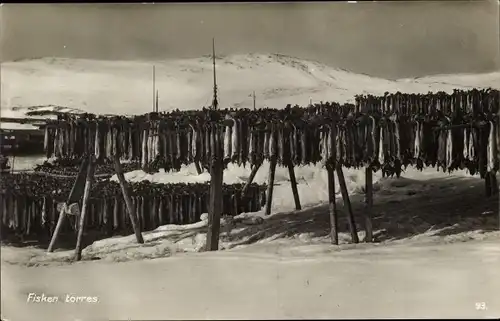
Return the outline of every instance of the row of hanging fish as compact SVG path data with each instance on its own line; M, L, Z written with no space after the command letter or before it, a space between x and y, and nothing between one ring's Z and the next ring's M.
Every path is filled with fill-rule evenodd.
M167 170L179 170L182 165L198 162L208 168L215 157L223 157L226 163L251 164L260 163L265 159L276 158L281 165L292 161L296 164L308 164L318 161L319 155L317 151L318 137L315 127L308 125L306 114L309 110L302 110L302 116L295 119L286 119L288 114L285 110L274 110L270 109L254 111L246 109L240 110L186 112L185 119L178 117L174 122L169 114L158 114L130 119L123 117L106 118L102 117L88 117L88 115L70 115L45 128L45 149L48 157L67 158L77 158L89 153L95 154L97 159L111 158L117 155L123 160L135 160L140 162L143 168L150 166ZM211 115L216 114L220 122L212 119Z
M426 116L435 113L440 113L450 117L458 115L470 115L499 113L500 105L500 91L495 89L487 88L489 89L474 89L467 91L455 89L453 93L449 94L442 92L423 94L407 94L399 92L392 94L386 92L383 96L363 95L355 95L356 105L355 111L363 113L376 113L385 115L395 113L409 116L414 115Z
M325 125L321 131L321 143L320 150L324 164L335 164L339 163L347 167L370 166L376 170L382 169L385 174L399 176L403 169L410 165L414 165L419 169L431 166L449 172L460 169L466 169L473 175L478 173L483 177L489 171L497 172L500 168L500 141L499 118L483 122L480 127L470 126L448 127L453 126L451 122L440 122L436 119L429 121L418 121L406 116L394 116L387 118L378 118L366 115L358 125L340 126Z
M475 89L470 91L454 90L451 95L442 92L435 94L386 94L381 97L369 96L356 96L356 110L370 113L374 115L391 115L380 122L379 134L376 138L378 142L378 164L387 163L388 155L390 161L384 167L399 171L400 166L415 165L420 169L426 166L435 166L439 169L449 172L459 169L466 169L473 175L477 173L483 178L488 171L497 172L500 167L500 132L498 128L500 121L498 113L500 109L500 91L489 89L479 90ZM391 160L391 155L395 156L395 161ZM389 139L394 135L395 141Z
M371 166L398 174L402 167L413 164L419 166L439 166L448 170L465 167L474 172L483 172L482 168L495 168L494 141L489 139L474 144L475 137L484 136L484 130L490 129L491 133L496 133L496 114L500 97L497 90L474 90L468 91L454 91L451 95L441 92L433 94L387 94L381 97L369 96L356 96L356 104L321 103L304 108L289 105L284 109L235 110L231 109L221 110L177 111L159 114L154 113L129 119L124 117L82 119L81 116L70 116L53 129L47 128L48 146L57 140L60 156L67 155L66 151L75 150L73 142L69 148L60 143L68 135L64 131L82 127L84 131L94 129L83 142L84 150L92 151L99 157L109 158L116 153L123 159L132 159L140 162L142 168L173 170L179 170L182 164L199 162L207 169L214 157L222 157L225 163L258 164L265 160L275 160L281 165L303 165L333 162L349 167ZM467 131L465 127L449 130L437 130L449 126L464 126L468 124L474 125ZM335 126L335 143L329 141L333 137L329 130ZM482 123L482 129L477 129L476 122ZM50 133L59 132L60 139L53 139L58 136ZM488 155L479 157L488 150Z
M38 235L46 233L52 233L59 216L58 204L65 201L70 191L72 179L58 179L37 175L7 175L1 182L2 193L0 193L0 220L2 228L19 235ZM198 222L202 213L208 212L209 190L209 184L152 184L148 182L130 183L132 203L135 209L139 225L142 231L152 230L162 225L169 224L188 224ZM125 203L118 183L102 180L93 185L84 227L86 231L102 232L110 235L124 233L131 233L132 229ZM260 210L265 203L265 186L254 184L250 185L244 198L236 205L233 197L241 193L243 184L223 185L223 214L232 216L245 212L254 212ZM76 229L77 217L69 215L69 223L63 228L68 232Z
M82 162L82 158L59 158L41 163L34 166L33 169L36 172L48 173L50 174L64 176L76 176L80 169ZM102 159L96 163L95 174L98 175L111 175L115 174L115 170L113 161L106 159ZM140 169L141 167L139 162L133 161L121 163L121 165L123 172L128 172Z

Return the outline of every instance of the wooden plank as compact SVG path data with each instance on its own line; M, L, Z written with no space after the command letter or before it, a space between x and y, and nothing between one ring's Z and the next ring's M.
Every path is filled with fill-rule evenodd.
M372 169L369 165L365 170L365 179L366 177L365 184L365 230L366 234L365 238L365 242L372 242L373 240L372 210L373 208L373 173Z
M144 240L140 229L138 224L138 220L135 208L132 203L132 200L129 192L128 185L125 179L122 167L118 156L116 154L114 157L114 165L115 171L117 175L126 206L130 221L136 237L136 241L140 244L144 244Z
M344 207L347 209L348 215L348 220L349 228L351 233L352 241L355 243L359 243L359 239L355 222L353 212L348 193L346 184L345 179L341 165L337 165L336 168L337 176L339 180L339 183L344 203Z
M272 157L270 163L270 167L268 179L267 194L266 209L265 213L266 215L270 215L271 213L273 194L276 167L277 165L277 161L276 157Z
M85 219L88 209L89 198L92 184L94 179L94 175L96 164L95 160L93 156L90 156L89 163L87 169L86 179L83 198L83 202L81 214L79 220L77 241L75 249L75 260L79 261L81 260L82 244L84 225Z
M214 251L218 250L220 229L220 222L222 211L222 201L223 197L222 193L223 181L223 142L220 133L212 138L212 140L217 152L212 159L210 174L211 174L210 189L208 216L208 227L206 249L208 251Z
M87 168L88 168L89 160L88 158L84 158L82 162L77 176L74 184L67 199L66 204L70 204L78 202L81 198L83 193L85 184ZM49 252L53 252L55 244L64 220L66 214L64 210L65 209L61 209L59 216L58 221L51 239L49 246L47 250Z
M336 206L335 191L335 178L333 166L327 166L328 178L328 187L329 205L330 227L330 231L331 243L337 246L339 242L338 235L338 215Z
M297 187L297 183L293 164L290 162L287 166L288 168L291 186L294 199L295 205L296 210L301 210L301 207L300 200Z

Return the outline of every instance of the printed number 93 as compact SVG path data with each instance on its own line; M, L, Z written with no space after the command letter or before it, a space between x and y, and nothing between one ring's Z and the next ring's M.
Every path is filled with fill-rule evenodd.
M487 308L486 303L484 302L476 302L475 304L476 310L486 310Z

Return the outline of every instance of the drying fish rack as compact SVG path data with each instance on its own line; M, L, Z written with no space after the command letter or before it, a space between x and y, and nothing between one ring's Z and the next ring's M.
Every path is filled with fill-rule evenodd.
M80 169L77 175L72 189L68 196L67 201L59 206L59 217L55 228L47 251L51 252L53 251L65 219L68 215L75 216L74 209L76 204L82 199L82 208L76 216L78 221L76 225L77 235L77 241L75 251L75 260L81 260L82 240L84 227L89 210L90 202L89 203L90 194L90 190L96 177L95 173L96 161L94 155L90 155L83 159ZM140 222L136 210L136 205L133 201L126 181L123 173L122 166L118 157L114 157L114 163L115 169L123 196L130 226L134 232L136 240L139 244L144 244L142 233L146 224ZM239 213L243 210L257 210L257 207L248 207L248 203L244 204L235 201L239 200L243 199L239 197L233 199L231 203L233 203L235 213ZM242 197L245 197L251 187L254 189L250 181L242 188ZM193 223L200 218L192 218L189 222L181 220L176 223ZM262 202L259 201L257 206L261 206ZM221 196L221 206L222 204L222 194ZM173 219L171 223L175 223Z
M2 240L8 240L14 237L23 240L34 238L39 239L52 234L59 213L74 182L75 177L46 175L39 173L26 173L22 174L4 176L0 185L0 220ZM208 208L209 183L190 183L160 184L143 181L136 183L128 183L133 205L136 209L140 231L149 231L166 224L190 224L199 222L202 213L206 213ZM88 212L85 222L85 232L97 236L127 235L134 232L131 227L119 183L105 179L98 179L93 186L89 199ZM252 184L247 191L248 195L240 207L236 208L233 199L234 194L241 193L244 184L224 185L223 214L233 216L246 212L254 212L259 210L265 205L265 185ZM66 207L65 211L74 214L69 216L69 224L64 224L62 234L71 235L77 230L76 221L78 220L80 204L74 203Z
M408 125L421 122L429 117L434 117L431 122L437 122L433 126L442 134L455 128L467 126L471 127L484 116L490 117L489 123L499 124L500 92L494 90L486 91L473 90L468 92L456 91L451 95L443 93L424 95L410 95L398 93L379 97L369 96L356 96L356 105L348 104L342 105L335 103L317 104L308 108L293 107L282 110L266 109L270 117L282 118L282 123L291 120L285 116L287 112L293 113L298 112L307 116L306 126L316 131L314 140L318 141L320 134L322 142L331 153L322 158L321 153L316 151L310 163L323 161L328 173L328 190L330 209L331 242L338 245L338 222L335 198L335 174L339 182L340 189L347 211L349 226L353 243L359 241L342 167L347 165L341 157L346 157L335 152L339 140L344 142L354 149L359 148L358 143L353 137L354 133L347 133L346 128L360 122L375 123L374 118L383 119L393 127L396 126L392 116L400 115L407 119L412 118L411 122L407 121ZM217 250L220 229L222 178L227 159L221 133L223 127L231 127L232 119L235 114L234 110L184 111L186 115L206 114L211 122L216 124L211 130L219 133L210 135L210 152L203 162L204 167L209 169L211 175L207 243L207 250ZM370 152L363 153L362 160L358 164L365 164L365 209L364 213L366 234L365 241L369 242L373 240L372 216L373 196L373 172L382 168L380 163L374 165L373 156L377 157L371 142ZM288 168L296 209L301 209L294 170L294 166L305 164L288 159L278 159L276 153L263 157L271 161L267 187L266 214L270 214L271 210L275 173L277 163ZM93 175L93 156L86 156L88 165L83 167L77 181L86 181L85 188L82 183L75 185L75 190L89 190ZM495 174L497 170L490 168L483 172L489 194L498 190ZM125 199L128 199L126 185L120 165L119 156L115 155L115 166ZM463 114L471 115L472 119L460 125L440 120ZM260 161L252 160L253 167L248 184L252 182L264 159L259 155ZM400 138L386 125L377 127L382 138L382 129L395 140L398 147ZM148 121L155 121L167 114L153 113L138 117ZM47 126L68 126L68 121L61 118L56 121L49 121ZM246 117L261 117L263 113L258 110L254 111L244 110ZM364 125L365 134L371 127L371 139L375 142L374 125ZM82 192L76 192L68 198L68 204L73 203L75 198L79 198ZM133 223L136 217L132 207L127 204L130 219ZM141 232L133 225L138 243L143 243ZM80 218L84 217L87 192L83 192L83 201L82 213ZM173 119L182 119L182 113L177 111L171 114ZM337 143L328 147L328 137L334 137L333 141ZM478 152L484 152L486 146L480 145ZM180 132L187 129L178 127L172 130ZM495 166L498 166L499 158L496 154ZM52 241L57 237L57 229ZM212 121L213 115L218 121ZM84 173L87 167L87 179ZM95 122L95 115L90 115ZM152 137L157 129L153 129ZM194 159L187 159L188 163ZM500 143L500 137L496 141Z

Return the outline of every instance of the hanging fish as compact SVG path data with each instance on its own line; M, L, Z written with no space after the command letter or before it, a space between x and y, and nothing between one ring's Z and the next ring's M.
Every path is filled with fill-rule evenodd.
M494 157L495 159L494 146L494 127L493 122L489 121L489 132L487 150L487 170L488 172L492 171L495 167L495 162Z
M224 160L230 160L232 155L232 144L231 140L232 136L232 127L228 125L226 127L225 125L224 144ZM226 114L226 119L230 119L231 118L227 115Z

